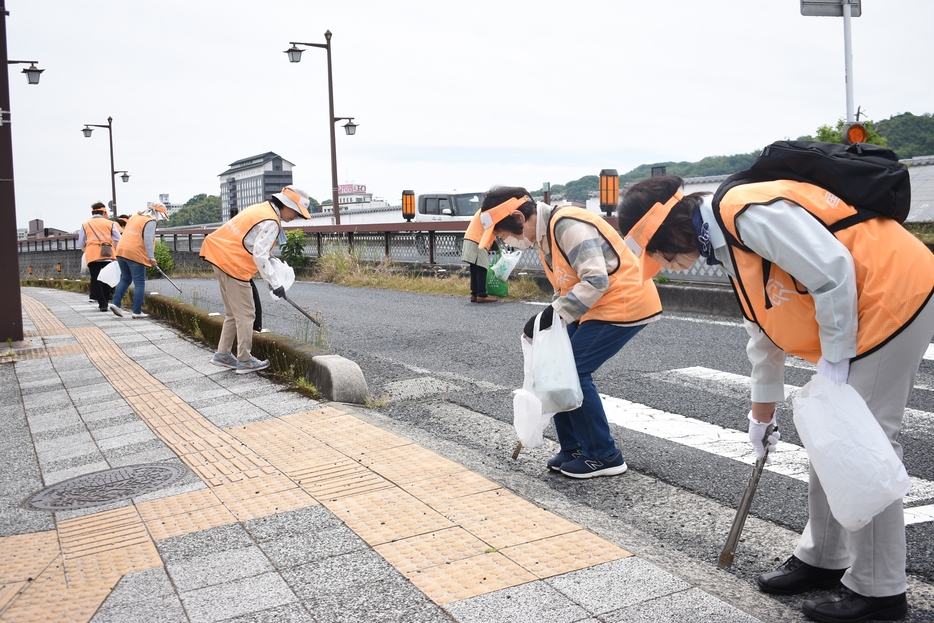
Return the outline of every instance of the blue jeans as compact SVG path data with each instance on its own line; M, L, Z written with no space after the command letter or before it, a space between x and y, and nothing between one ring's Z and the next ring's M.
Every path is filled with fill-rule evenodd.
M121 279L114 292L113 303L119 307L121 307L123 297L132 281L134 287L134 298L133 302L132 313L137 314L142 313L142 308L145 292L146 265L121 257L117 258L121 273Z
M612 457L619 451L611 434L602 401L592 379L592 374L605 362L622 349L625 344L646 325L623 327L606 322L591 320L577 325L568 325L568 332L570 336L583 396L582 406L572 411L555 414L554 421L562 453L580 449L585 457L599 460Z

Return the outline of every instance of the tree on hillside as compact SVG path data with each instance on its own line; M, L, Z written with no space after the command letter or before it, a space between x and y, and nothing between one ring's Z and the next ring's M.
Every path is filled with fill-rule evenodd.
M924 156L934 155L934 117L929 113L917 115L907 112L878 122L876 128L880 134L886 138L889 147L902 159Z
M678 175L683 178L700 177L731 174L749 167L758 155L759 151L728 156L712 156L704 158L697 162L665 162L641 165L627 173L620 176L620 182L621 186L631 182L635 182L651 176L651 169L655 166L665 166L667 174Z
M165 226L181 226L217 223L222 220L221 203L219 196L209 195L201 193L188 200L180 210L174 214L165 222Z

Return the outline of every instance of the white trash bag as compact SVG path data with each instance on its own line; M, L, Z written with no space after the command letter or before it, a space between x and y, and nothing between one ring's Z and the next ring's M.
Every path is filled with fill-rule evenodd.
M517 250L507 252L501 252L499 259L490 267L496 277L502 281L507 281L509 276L518 263L522 254L522 250Z
M543 412L541 400L534 394L532 375L532 355L533 345L530 340L525 337L520 337L524 358L524 379L523 388L514 391L514 425L519 439L523 446L529 448L536 448L541 446L543 442L543 431L547 426L553 414Z
M833 516L846 530L855 531L868 524L874 516L909 492L911 482L903 464L898 458L890 442L862 398L854 388L845 384L839 386L829 379L814 375L793 400L795 425L807 451L811 463L825 492Z
M274 257L269 259L271 265L277 276L278 280L283 286L286 291L292 286L295 280L295 276L294 269L280 259ZM270 289L270 295L273 300L280 300L279 297L275 296Z
M573 410L581 406L583 398L573 350L565 321L555 312L552 326L544 331L539 330L540 315L536 318L534 325L532 351L532 373L534 394L541 400L543 411L547 413L555 413Z
M80 276L89 276L89 269L87 265L86 255L83 251L80 261L80 270L79 272Z
M119 267L119 263L116 261L111 261L98 273L98 281L102 281L111 287L116 287L121 278L121 271Z

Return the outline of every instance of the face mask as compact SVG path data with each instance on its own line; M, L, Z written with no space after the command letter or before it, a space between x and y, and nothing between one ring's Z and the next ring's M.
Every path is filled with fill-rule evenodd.
M663 267L673 271L682 271L690 269L698 258L696 254L685 254L681 253L677 254L669 261L663 254L657 252L653 254L653 258Z
M507 245L519 249L526 249L531 247L533 243L525 238L519 239L511 235L502 237L502 241Z

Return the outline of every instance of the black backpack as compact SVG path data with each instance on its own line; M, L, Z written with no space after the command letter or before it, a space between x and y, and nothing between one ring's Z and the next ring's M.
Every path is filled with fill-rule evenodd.
M873 144L857 143L846 146L840 144L805 141L777 141L766 147L749 168L731 175L719 187L714 195L713 205L718 208L720 201L729 189L740 184L788 179L813 184L830 192L857 209L859 214L838 223L833 229L840 229L881 215L894 219L900 223L904 222L910 211L910 181L907 167L898 161L894 151Z

